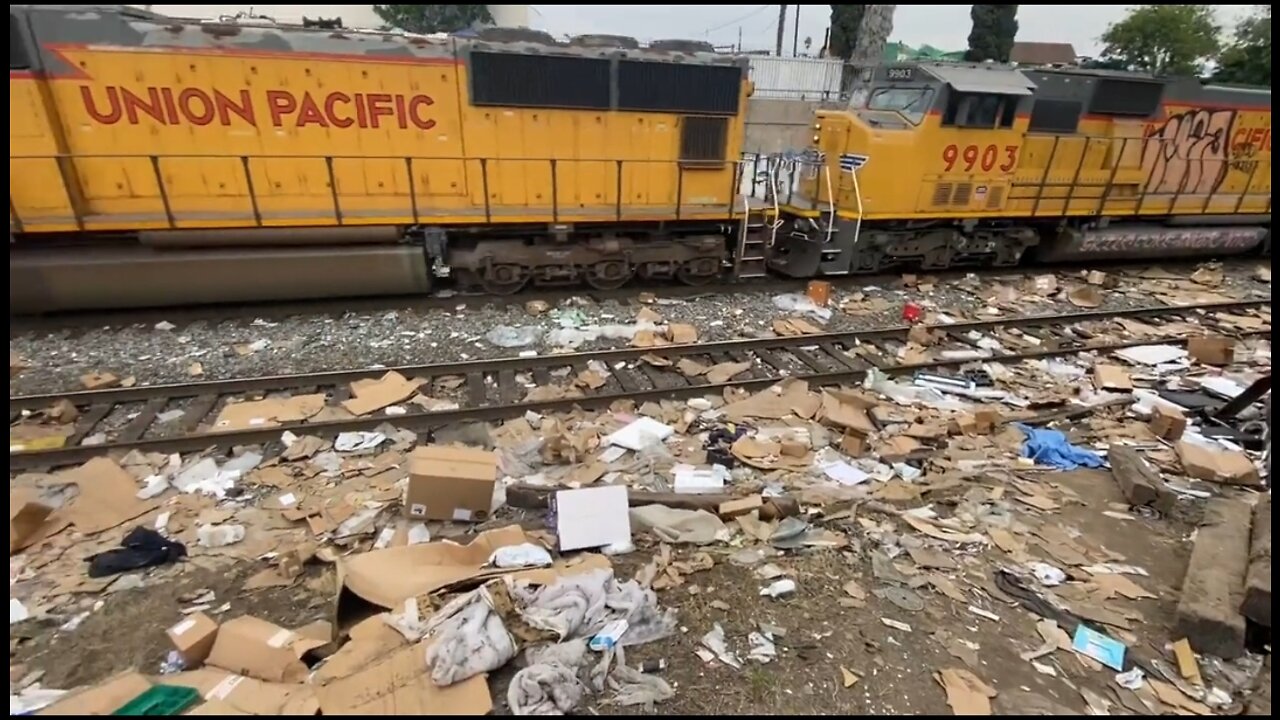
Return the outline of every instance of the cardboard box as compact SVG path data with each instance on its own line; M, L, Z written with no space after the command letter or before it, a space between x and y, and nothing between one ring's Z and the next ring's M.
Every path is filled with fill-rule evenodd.
M1193 361L1206 365L1221 366L1230 365L1234 360L1234 339L1220 336L1200 336L1189 338L1188 343L1188 354Z
M211 651L207 659L208 664L237 674L271 682L299 683L306 679L309 669L301 660L308 651L326 645L325 641L310 638L256 617L242 616L224 623L219 629Z
M1211 446L1190 440L1184 439L1177 443L1177 451L1185 473L1190 476L1198 479L1226 484L1251 486L1261 484L1259 473L1252 462L1244 453Z
M218 624L204 613L194 613L169 628L167 634L175 649L188 669L199 667L208 657L213 647L218 631Z
M1180 410L1161 404L1157 404L1153 406L1149 429L1158 437L1170 441L1176 441L1181 438L1187 426L1187 420L1185 416Z
M409 454L409 478L404 497L405 512L409 518L479 522L489 518L499 462L495 453L474 448L446 446L421 446Z

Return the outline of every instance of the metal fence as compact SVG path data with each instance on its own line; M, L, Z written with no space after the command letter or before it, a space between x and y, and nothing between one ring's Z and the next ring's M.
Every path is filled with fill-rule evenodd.
M817 101L839 99L844 62L838 59L792 58L771 56L750 56L750 76L755 85L754 97Z

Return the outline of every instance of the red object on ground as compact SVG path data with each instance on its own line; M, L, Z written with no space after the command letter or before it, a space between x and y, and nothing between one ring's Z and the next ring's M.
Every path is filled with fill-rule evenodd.
M904 304L902 314L903 320L910 324L918 323L923 317L923 311L921 307L914 303L909 302Z

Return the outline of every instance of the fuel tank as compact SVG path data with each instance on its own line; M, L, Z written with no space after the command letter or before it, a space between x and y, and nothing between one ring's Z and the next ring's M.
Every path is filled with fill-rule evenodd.
M422 248L407 244L391 245L321 246L258 248L180 249L160 250L147 247L63 249L15 248L10 249L10 314L34 314L74 310L130 308L427 293L432 281Z

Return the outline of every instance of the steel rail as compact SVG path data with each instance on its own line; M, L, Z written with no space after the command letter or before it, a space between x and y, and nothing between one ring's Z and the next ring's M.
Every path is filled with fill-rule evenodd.
M507 370L525 370L583 364L594 360L610 364L651 355L670 357L805 346L866 340L878 340L904 335L911 329L907 324L882 328L769 338L759 338L637 348L633 347L524 357L514 356L483 360L254 377L224 380L212 380L17 396L10 397L10 412L41 409L58 400L65 399L77 405L105 402L116 403L143 401L158 397L177 398L290 389L300 387L338 385L364 379L378 378L393 370L405 376L435 377ZM1248 309L1271 306L1267 299L1208 303L1185 306L1157 306L1116 310L1097 310L1078 313L1052 314L930 325L930 329L952 333L1060 322L1072 323L1111 319Z
M169 453L275 442L285 429L328 438L342 432L370 430L386 424L419 432L461 421L487 421L519 416L528 411L545 412L606 407L620 399L638 401L677 399L723 392L727 387L758 391L790 376L821 385L860 381L873 369L892 375L957 366L975 362L1011 363L1095 351L1105 352L1147 344L1186 344L1187 334L1099 343L1070 330L1075 323L1119 317L1187 315L1198 310L1230 310L1270 304L1250 301L1193 306L1136 309L1117 312L1096 312L931 326L950 335L992 327L1054 329L1055 324L1066 333L1056 337L1062 346L996 355L937 360L920 363L869 364L837 352L822 358L835 368L820 370L810 362L811 372L760 372L759 363L746 373L756 376L716 383L679 377L690 384L668 388L654 380L652 388L630 388L577 397L502 403L437 411L412 412L397 416L384 415L319 422L283 423L269 427L194 433L176 437L131 440L94 445L10 452L11 471L81 463L103 454L133 450ZM487 369L529 368L515 363L540 362L540 367L577 365L591 359L634 357L650 354L661 356L705 355L724 356L730 351L767 351L832 346L835 341L906 339L907 326L864 332L837 333L704 344L604 351L488 361ZM207 388L218 385L221 395L244 389L243 382L274 382L306 378L306 386L324 385L315 375L199 383L206 390L175 395L169 393L187 386L153 386L145 389L162 392L151 397L169 398L216 394ZM326 373L332 384L386 372L387 368L373 371ZM461 365L476 374L476 363L420 366L418 376L423 368L446 369L434 375L456 375ZM81 396L99 400L107 395L121 403L117 390L86 392ZM1237 333L1242 336L1270 335L1270 328ZM77 394L38 396L47 402L63 397L74 400Z

